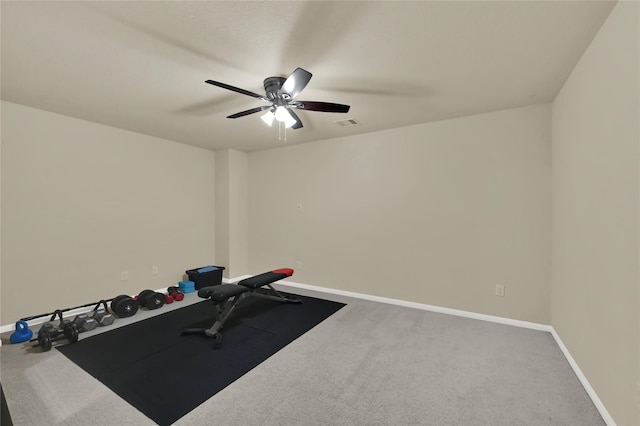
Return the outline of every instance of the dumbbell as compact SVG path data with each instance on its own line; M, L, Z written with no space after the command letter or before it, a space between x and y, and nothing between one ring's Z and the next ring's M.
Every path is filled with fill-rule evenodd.
M184 298L184 294L180 292L172 292L174 293L169 293L165 295L165 298L166 304L170 304L174 302L175 301L182 301Z
M115 317L104 309L98 309L93 311L88 315L95 320L99 326L108 326L113 324L115 320Z
M122 318L126 318L134 315L138 312L139 305L138 301L128 295L120 295L111 300L111 309L118 317Z
M74 324L70 322L63 323L62 330L52 323L50 322L43 324L39 331L37 340L38 344L35 346L40 346L44 352L49 351L51 348L54 341L64 338L68 339L70 344L78 341L78 330Z
M116 318L108 311L107 305L105 300L100 300L96 305L93 310L89 315L92 318L96 321L98 326L107 326L112 325Z
M137 296L137 300L141 307L144 307L150 310L157 309L161 307L166 303L166 299L163 293L156 292L152 290L144 290Z
M79 332L84 332L94 330L98 324L96 320L85 313L77 315L71 323L75 325Z
M172 286L167 288L168 295L172 297L174 301L181 301L184 299L184 295L181 291L180 292L178 287Z

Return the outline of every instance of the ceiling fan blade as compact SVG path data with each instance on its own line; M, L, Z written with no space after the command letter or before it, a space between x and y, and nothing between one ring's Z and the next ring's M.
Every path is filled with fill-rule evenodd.
M211 80L206 80L205 82L225 89L233 91L238 93L268 101L268 99L267 98L263 96L250 91L239 88L223 83Z
M311 73L301 68L296 68L293 72L285 81L282 85L279 91L279 95L287 94L290 100L291 99L295 98L306 86L312 77Z
M291 106L297 108L312 111L330 112L337 113L347 113L351 107L348 105L333 103L310 101L296 101L291 104Z
M233 119L241 117L259 112L263 111L272 107L271 105L266 105L268 106L263 106L254 108L240 112L227 116L227 118L229 118Z
M303 127L302 121L301 120L297 114L291 109L288 109L288 111L291 115L296 121L297 122L290 127L293 129L298 129Z

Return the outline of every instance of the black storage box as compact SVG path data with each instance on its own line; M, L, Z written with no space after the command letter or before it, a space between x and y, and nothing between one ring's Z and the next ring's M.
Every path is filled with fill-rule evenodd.
M222 278L223 272L225 268L220 266L209 266L205 267L196 268L191 270L187 270L186 273L188 276L189 280L195 282L195 289L198 290L204 287L219 285L222 283ZM206 270L212 268L216 268L212 270Z

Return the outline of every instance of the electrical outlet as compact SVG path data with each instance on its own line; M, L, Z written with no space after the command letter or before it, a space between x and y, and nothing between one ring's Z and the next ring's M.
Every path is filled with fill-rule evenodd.
M296 264L296 269L303 269L303 265L302 261L297 261Z
M127 281L128 279L128 271L122 271L121 274L121 281Z
M298 203L296 209L298 212L302 212L303 211L303 207L302 203Z
M155 266L152 266L152 275L158 275L159 273L159 269L157 265L153 265Z
M495 295L498 296L503 297L505 294L505 286L503 285L496 285L495 288Z

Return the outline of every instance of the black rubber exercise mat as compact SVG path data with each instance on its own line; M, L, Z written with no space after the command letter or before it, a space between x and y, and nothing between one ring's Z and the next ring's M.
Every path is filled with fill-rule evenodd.
M210 327L213 323L213 304L209 301L204 301L84 339L81 334L79 342L57 347L62 353L159 425L170 425L334 313L345 305L340 303L297 295L303 304L288 304L257 298L249 298L242 301L225 324L221 349L212 349L213 340L201 335L180 335L184 328Z

